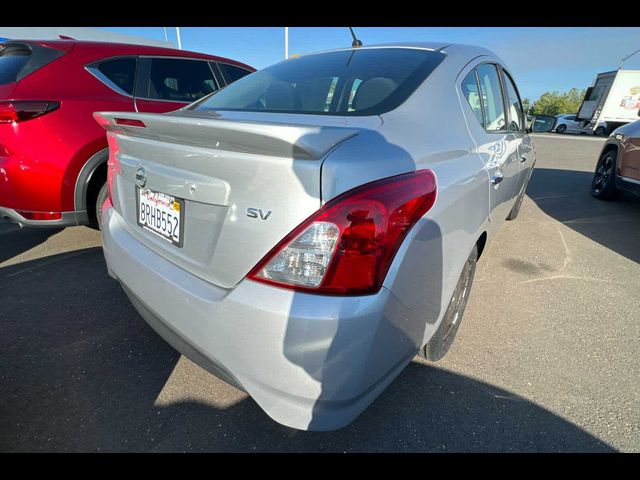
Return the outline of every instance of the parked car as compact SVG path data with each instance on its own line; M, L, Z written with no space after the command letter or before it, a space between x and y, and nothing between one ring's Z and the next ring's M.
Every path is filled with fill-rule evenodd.
M104 251L109 273L121 283L136 309L157 332L186 356L247 393L276 421L298 429L331 430L348 424L373 401L418 353L432 361L446 354L460 326L478 261L503 221L517 217L535 161L533 144L526 132L522 104L513 79L502 61L489 50L470 46L418 43L343 49L287 60L241 79L221 91L179 111L164 115L118 112L95 113L96 120L109 132L109 197L103 206L102 229Z
M595 129L587 128L582 121L578 120L575 115L562 114L564 115L556 115L556 124L555 131L560 134L565 133L575 133L594 134L598 136L601 136L605 134L607 127L606 122L599 122Z
M251 67L229 59L186 51L148 46L66 40L29 41L15 40L0 44L0 180L0 217L7 217L25 226L60 227L85 224L98 225L99 207L105 200L108 150L105 132L91 117L96 110L111 110L161 113L181 108L253 71Z
M536 115L529 120L528 123L530 126L530 130L532 133L541 132L546 132L553 131L557 120L556 116L544 115Z
M610 200L619 197L623 191L640 196L640 119L614 130L603 146L596 167L592 183L591 192L594 197L601 199Z

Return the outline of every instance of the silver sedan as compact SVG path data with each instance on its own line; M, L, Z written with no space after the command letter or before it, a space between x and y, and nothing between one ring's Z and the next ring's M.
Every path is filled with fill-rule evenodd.
M103 206L102 232L107 266L146 321L175 348L211 372L247 392L275 421L302 430L330 430L345 426L361 413L418 353L435 362L446 353L459 329L478 261L503 221L517 217L535 160L517 88L505 64L490 51L473 46L423 43L359 47L320 53L287 60L243 78L228 87L171 114L101 112L94 115L107 131L110 150L108 169L109 198Z

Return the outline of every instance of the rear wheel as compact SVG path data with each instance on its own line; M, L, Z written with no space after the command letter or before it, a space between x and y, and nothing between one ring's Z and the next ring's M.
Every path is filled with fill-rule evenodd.
M108 198L108 187L106 181L101 187L99 191L96 199L95 210L95 216L91 223L92 227L99 230L101 228L102 218L102 206Z
M567 126L563 124L561 125L560 125L556 128L556 132L560 134L564 133L566 130Z
M614 199L619 196L620 192L616 189L615 182L616 152L615 150L609 150L602 155L598 161L592 182L591 193L596 198L605 200Z
M444 316L437 330L433 336L420 352L420 355L430 361L437 361L445 355L451 346L459 328L468 299L474 277L478 255L478 250L476 245L466 261Z
M595 128L594 134L597 136L603 136L605 133L605 128L602 126Z

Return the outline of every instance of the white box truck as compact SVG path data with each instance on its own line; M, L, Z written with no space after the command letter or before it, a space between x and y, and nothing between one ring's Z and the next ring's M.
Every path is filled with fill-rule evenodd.
M640 109L640 70L625 70L620 69L598 74L592 86L588 88L577 115L577 120L582 121L584 126L595 129L599 122L606 122L607 126L606 134L623 125L637 120Z

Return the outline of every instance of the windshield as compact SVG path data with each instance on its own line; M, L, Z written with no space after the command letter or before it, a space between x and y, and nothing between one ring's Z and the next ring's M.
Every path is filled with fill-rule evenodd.
M418 49L396 48L377 48L371 49L337 51L290 59L244 77L202 101L187 108L195 111L232 110L356 116L377 115L390 111L403 103L440 63L445 58L443 53Z

